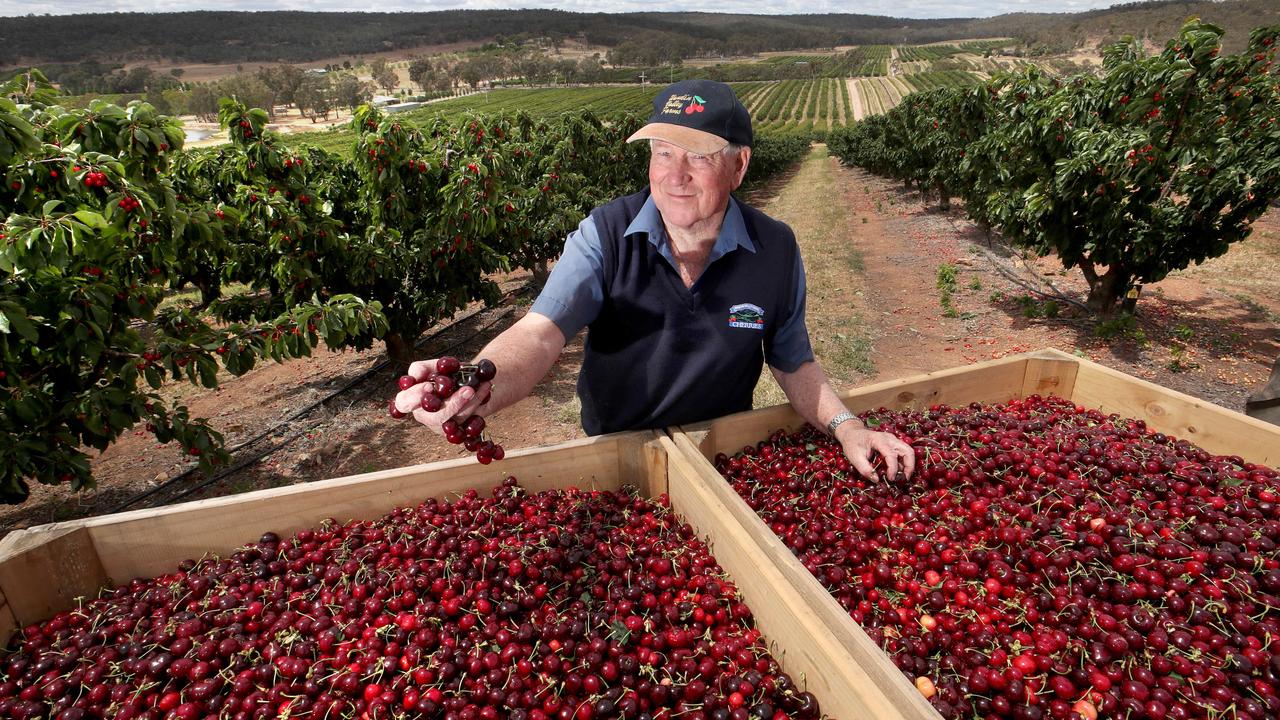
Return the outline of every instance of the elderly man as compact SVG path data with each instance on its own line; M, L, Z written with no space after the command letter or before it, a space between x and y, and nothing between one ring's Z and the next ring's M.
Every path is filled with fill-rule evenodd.
M914 450L891 434L871 431L845 410L812 353L805 323L805 275L792 230L731 196L748 170L753 137L749 113L726 84L697 79L676 83L658 93L650 121L627 141L650 141L649 189L596 208L568 238L564 251L530 313L491 341L478 355L496 363L500 383L458 390L437 413L419 409L422 384L399 393L395 405L438 432L448 418L493 413L527 396L551 367L570 338L588 328L578 385L584 430L593 434L691 423L749 409L764 360L795 408L806 420L836 436L857 471L871 477L873 454L883 456L888 476L913 473ZM408 373L422 381L434 366L434 360L413 363Z

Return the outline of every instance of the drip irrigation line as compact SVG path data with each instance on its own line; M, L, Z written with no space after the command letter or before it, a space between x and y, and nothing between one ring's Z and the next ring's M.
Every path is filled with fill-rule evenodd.
M386 369L392 362L388 359L383 359L319 399L298 409L276 424L228 449L228 453L236 453L261 442L292 423ZM261 451L256 451L169 499L165 504L169 504L232 474L296 440L303 431L299 430L288 433L283 440ZM112 513L120 512L136 504L172 488L198 471L199 466L194 466L155 486L128 498L108 511ZM421 348L432 340L481 314L491 308L481 307L415 342L414 348ZM507 307L488 323L465 338L442 350L441 354L446 354L472 340L510 314L513 308ZM505 294L503 300L507 300L526 289L522 287Z

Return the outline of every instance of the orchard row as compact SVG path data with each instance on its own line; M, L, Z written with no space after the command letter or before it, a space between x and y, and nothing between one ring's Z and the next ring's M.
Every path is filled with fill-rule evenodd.
M408 361L419 333L474 301L495 301L499 295L491 274L523 267L541 273L562 248L564 238L593 206L645 185L647 148L623 142L642 122L636 115L599 116L586 112L539 120L524 114L429 120L417 127L365 107L356 113L351 160L316 149L292 149L266 128L267 113L224 100L220 115L231 144L199 151L183 151L181 125L140 102L123 108L95 101L87 110L65 110L44 78L35 72L16 77L0 94L0 353L0 500L20 503L28 494L27 480L85 487L93 483L86 450L103 449L134 424L143 422L163 442L174 440L207 468L226 459L219 434L178 405L166 405L155 392L167 377L213 387L220 366L236 375L247 371L260 359L284 360L309 354L320 341L332 348L367 348L382 339L394 361ZM782 169L807 149L789 137L758 141L752 174ZM186 284L201 290L200 306L158 308L170 290ZM231 283L248 292L223 293Z
M829 147L844 161L936 193L946 208L952 195L963 198L965 212L976 222L1041 255L1057 254L1066 268L1079 268L1090 285L1089 308L1106 314L1135 282L1156 282L1171 272L1222 254L1250 233L1251 224L1280 194L1280 68L1274 64L1280 26L1255 29L1245 51L1235 56L1221 52L1221 29L1191 20L1161 53L1147 56L1137 41L1120 42L1106 49L1102 74L1055 78L1033 68L997 77L973 89L948 88L910 94L892 111L830 134Z

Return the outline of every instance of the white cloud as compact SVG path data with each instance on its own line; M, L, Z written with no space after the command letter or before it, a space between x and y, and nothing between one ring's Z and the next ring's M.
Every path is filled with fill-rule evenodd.
M31 3L26 0L0 0L0 16L121 12L172 12L197 10L252 11L282 10L325 11L421 12L435 10L474 9L551 8L577 12L698 12L772 14L850 13L913 18L987 17L1012 12L1070 13L1102 8L1117 4L1118 0L991 0L987 2L948 2L944 0L861 0L854 2L835 0L682 0L675 2L660 0L430 0L426 2L395 0L389 2L362 3L351 0L211 0L187 2L176 0L60 0L46 3Z

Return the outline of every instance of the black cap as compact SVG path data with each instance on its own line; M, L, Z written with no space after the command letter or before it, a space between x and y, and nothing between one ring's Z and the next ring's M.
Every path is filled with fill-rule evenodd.
M628 138L628 142L643 139L660 139L699 154L712 154L721 150L728 144L752 146L753 138L750 114L727 84L710 80L684 80L665 87L654 99L653 112L647 124Z

